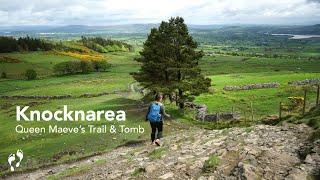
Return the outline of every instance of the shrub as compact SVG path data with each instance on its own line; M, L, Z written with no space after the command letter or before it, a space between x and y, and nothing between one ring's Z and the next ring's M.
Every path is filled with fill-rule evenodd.
M1 78L7 78L7 74L4 72L1 73Z
M64 62L56 64L54 67L54 72L59 75L72 74L80 73L81 72L81 68L80 61L67 61L69 62Z
M94 70L98 72L106 71L106 69L107 69L112 66L110 65L112 64L107 63L107 61L94 61L92 62Z
M98 44L96 44L94 48L97 52L103 53L107 53L108 51L102 46Z
M304 98L302 97L288 97L289 103L288 105L290 110L296 110L300 108L302 108L304 102Z
M54 65L53 69L55 73L60 75L63 74L67 74L66 67L67 62L61 62L63 63L59 63L55 65Z
M88 73L93 71L93 66L91 61L80 61L81 74L82 73Z
M26 69L25 76L27 80L33 80L37 78L37 74L36 71L32 69L28 69L27 71Z
M111 65L104 61L67 61L69 62L65 62L59 63L54 66L54 70L55 74L60 75L74 74L81 73L89 73L95 71L105 71Z

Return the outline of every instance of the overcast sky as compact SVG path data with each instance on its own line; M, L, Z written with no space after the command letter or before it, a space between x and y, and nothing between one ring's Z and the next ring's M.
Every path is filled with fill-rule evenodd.
M23 25L105 25L122 24L145 23L158 23L173 16L182 16L188 24L232 24L236 23L243 24L311 24L320 23L320 0L156 0L59 0L0 0L0 26Z

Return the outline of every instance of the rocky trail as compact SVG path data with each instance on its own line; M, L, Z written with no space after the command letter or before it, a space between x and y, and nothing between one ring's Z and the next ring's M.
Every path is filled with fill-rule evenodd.
M120 147L110 152L73 163L59 165L9 177L9 179L90 179L296 179L298 180L319 178L320 160L320 141L309 142L308 138L312 130L311 128L302 124L298 125L286 124L281 126L258 125L246 128L235 128L220 130L207 130L195 128L180 130L167 136L163 140L164 144L160 147L153 146L148 142L138 143Z

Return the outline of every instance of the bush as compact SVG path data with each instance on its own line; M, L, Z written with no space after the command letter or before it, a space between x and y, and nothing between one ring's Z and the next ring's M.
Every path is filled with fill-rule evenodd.
M32 69L28 69L27 71L26 69L25 76L27 80L33 80L37 78L37 74L36 71Z
M80 61L67 61L69 62L64 62L56 64L54 67L54 72L59 75L72 74L80 73L81 72L81 68Z
M94 61L92 62L93 66L93 67L96 72L100 72L105 71L112 66L110 65L112 64L107 63L107 61Z
M1 78L7 78L7 74L4 72L1 73Z
M89 73L95 71L104 71L111 66L105 61L67 61L69 62L65 62L59 63L54 66L54 70L55 74L60 75L74 74L81 73Z
M102 46L98 44L96 44L94 48L97 52L103 53L107 53L108 51Z
M91 61L80 61L80 65L81 73L88 73L93 71L93 66Z

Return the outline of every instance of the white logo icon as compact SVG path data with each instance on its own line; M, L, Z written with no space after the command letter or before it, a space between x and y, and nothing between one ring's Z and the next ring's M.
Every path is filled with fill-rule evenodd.
M19 167L21 162L23 158L23 152L20 148L19 150L17 150L16 154L10 154L8 158L8 162L10 166L10 170L13 171L14 171L14 166L18 168ZM15 165L13 164L16 159L16 155L19 160Z

